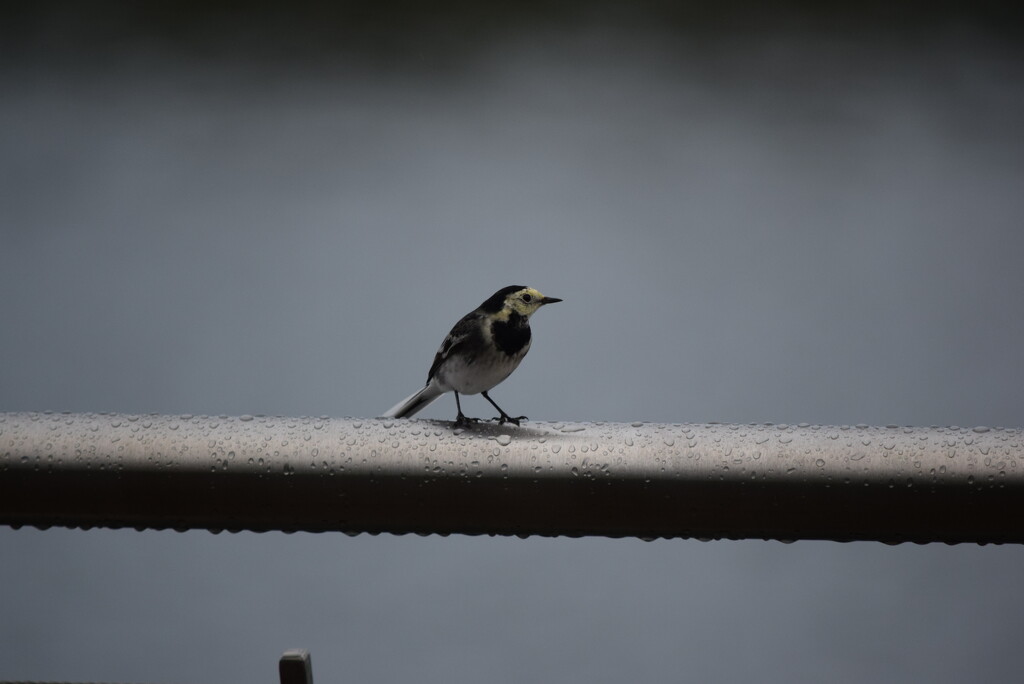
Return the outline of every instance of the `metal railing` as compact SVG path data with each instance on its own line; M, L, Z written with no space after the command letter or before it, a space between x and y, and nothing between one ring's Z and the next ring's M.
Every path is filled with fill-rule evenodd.
M531 535L868 540L891 542L1024 542L1024 436L1020 430L998 428L616 423L524 423L523 427L482 423L461 430L444 421L409 420L30 413L1 413L0 418L0 525L143 528Z

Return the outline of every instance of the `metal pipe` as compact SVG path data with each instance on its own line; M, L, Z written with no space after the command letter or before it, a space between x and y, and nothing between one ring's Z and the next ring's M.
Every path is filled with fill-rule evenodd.
M1024 443L1021 430L997 428L615 423L526 423L522 428L483 423L461 430L444 421L409 420L30 413L0 413L0 523L8 525L146 528L526 535L872 540L888 542L1024 542Z

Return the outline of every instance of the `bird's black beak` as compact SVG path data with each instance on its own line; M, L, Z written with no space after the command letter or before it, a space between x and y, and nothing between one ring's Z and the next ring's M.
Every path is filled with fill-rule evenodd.
M562 299L551 297L545 296L540 302L545 305L548 304L555 303L563 301Z

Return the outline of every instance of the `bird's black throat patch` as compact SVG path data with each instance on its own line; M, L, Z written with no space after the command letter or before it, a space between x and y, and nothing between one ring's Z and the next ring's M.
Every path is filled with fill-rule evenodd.
M531 338L531 331L527 318L515 312L511 312L507 321L493 321L491 328L491 332L493 340L498 349L510 356L514 356L522 350L524 346L528 344Z

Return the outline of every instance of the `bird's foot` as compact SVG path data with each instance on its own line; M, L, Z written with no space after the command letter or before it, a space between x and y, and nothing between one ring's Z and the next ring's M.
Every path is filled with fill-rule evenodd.
M472 424L478 423L480 419L476 418L470 418L459 412L455 421L455 427L467 427Z
M506 423L511 423L517 426L520 426L520 421L529 419L525 416L512 417L502 412L501 416L497 419L500 426Z

